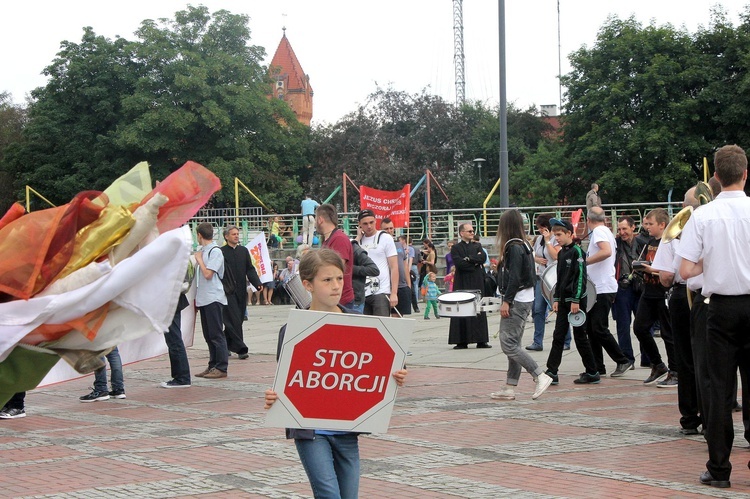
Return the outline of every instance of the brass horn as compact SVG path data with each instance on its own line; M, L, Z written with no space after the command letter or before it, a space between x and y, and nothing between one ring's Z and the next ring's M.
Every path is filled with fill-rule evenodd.
M700 205L704 205L708 203L713 200L714 196L712 189L708 183L703 181L696 183L695 190L695 198L699 200Z
M677 213L666 227L662 235L661 241L664 243L668 243L673 240L678 238L690 217L691 217L693 210L693 206L687 206Z

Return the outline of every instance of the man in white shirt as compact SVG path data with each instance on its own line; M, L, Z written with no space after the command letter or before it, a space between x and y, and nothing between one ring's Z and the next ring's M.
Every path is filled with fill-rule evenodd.
M612 372L611 377L623 376L634 364L623 354L617 342L609 330L609 313L617 292L618 286L615 276L615 252L616 244L613 234L605 225L606 218L605 213L601 207L592 207L587 214L587 223L590 233L586 264L588 277L594 283L596 290L596 302L587 314L586 325L587 332L599 373L604 376L606 370L604 365L602 349L606 350L608 354L617 364L616 369Z
M652 265L653 269L659 271L660 283L667 288L672 287L668 305L673 336L676 372L671 372L665 380L656 385L660 388L677 388L678 396L678 407L681 414L681 433L690 435L699 433L698 428L702 422L699 412L690 328L690 310L687 294L688 283L678 275L681 259L676 253L681 239L676 239L666 242L662 239ZM695 208L701 206L694 195L695 187L686 192L683 205Z
M735 400L734 384L738 366L743 371L747 370L746 359L750 344L748 329L750 322L750 253L744 249L750 239L750 201L743 189L747 179L747 157L744 150L736 145L728 145L719 149L714 156L715 176L721 183L722 191L713 201L695 211L683 230L677 253L683 258L680 268L680 276L685 280L703 273L704 281L702 293L708 300L706 347L709 360L708 371L711 386L710 395L710 410L704 422L709 453L708 469L699 477L702 484L721 488L730 487L731 464L729 460L734 439L732 412Z
M398 304L398 284L399 280L397 250L392 237L387 233L376 230L376 219L373 211L365 209L358 214L359 227L357 238L360 245L380 269L378 290L368 296L366 294L365 301L364 314L377 316L390 317L390 309Z

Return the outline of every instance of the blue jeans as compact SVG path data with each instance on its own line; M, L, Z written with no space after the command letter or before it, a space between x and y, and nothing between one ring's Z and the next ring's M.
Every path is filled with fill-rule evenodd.
M111 372L111 385L112 391L117 391L124 390L124 382L123 377L122 364L118 349L115 347L110 353L106 355L106 358L109 363ZM106 366L95 371L94 390L99 392L106 393L108 392L107 385L107 379Z
M536 282L532 314L534 326L533 344L542 347L545 331L545 326L547 314L550 307L542 293L542 283L540 278ZM564 342L565 349L569 347L571 342L571 330L569 329Z
M347 433L342 435L326 435L316 434L314 439L310 440L295 439L295 443L299 456L310 482L315 499L354 499L358 497L360 468L359 463L358 434Z
M532 307L532 302L525 303L516 301L510 308L510 317L501 319L499 332L501 347L503 352L508 358L509 364L507 374L507 385L517 386L521 371L521 367L525 369L535 378L544 371L534 360L521 346L524 324Z
M179 306L176 312L167 332L165 332L164 336L168 349L172 378L175 382L186 385L191 384L188 358L181 332L181 310Z
M540 346L543 346L543 342L545 331L545 323L547 312L549 306L542 293L542 283L540 278L536 282L532 314L534 326L533 344Z

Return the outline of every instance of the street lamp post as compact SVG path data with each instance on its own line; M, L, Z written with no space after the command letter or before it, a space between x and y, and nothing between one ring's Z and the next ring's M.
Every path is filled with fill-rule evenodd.
M505 29L505 0L498 0L499 36L499 53L500 87L499 117L500 125L500 145L499 158L500 164L499 171L501 183L500 188L500 207L506 208L509 206L508 161L507 122L506 70L506 52Z
M483 158L476 158L473 160L474 164L478 167L479 180L480 186L481 184L481 170L483 163L487 160Z

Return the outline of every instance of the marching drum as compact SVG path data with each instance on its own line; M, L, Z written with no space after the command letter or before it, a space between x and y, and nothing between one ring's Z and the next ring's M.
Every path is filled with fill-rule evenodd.
M540 277L542 284L542 293L547 302L552 306L554 295L554 291L557 281L557 262L545 270ZM587 279L587 305L586 312L590 311L597 299L596 289L594 283L589 279Z
M294 274L284 286L289 295L295 303L298 309L306 310L311 305L311 295L304 287L298 274Z
M480 312L481 291L456 291L456 292L444 293L438 297L438 311L441 316L452 317L476 317Z

